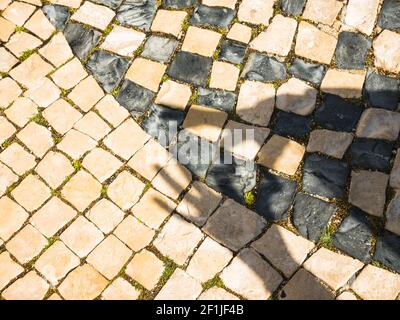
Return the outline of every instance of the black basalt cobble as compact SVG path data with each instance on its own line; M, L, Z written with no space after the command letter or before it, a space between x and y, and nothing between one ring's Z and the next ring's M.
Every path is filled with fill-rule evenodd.
M199 87L198 92L197 102L198 104L218 109L228 113L235 107L237 96L236 94L231 92L214 89Z
M274 58L262 54L256 53L251 53L247 62L242 72L241 77L249 80L256 81L271 81L282 80L286 79L286 72L285 65Z
M156 0L125 0L122 5L118 8L117 15L117 19L121 24L126 25L137 27L145 31L149 30L157 9L157 5Z
M264 171L261 175L261 179L258 188L257 197L255 205L256 211L266 219L270 221L278 221L287 219L288 215L288 211L293 202L297 186L297 182L273 175Z
M325 75L326 71L326 67L322 65L313 63L306 62L301 59L296 58L293 62L291 66L289 67L288 72L292 75L303 80L311 82L315 84L321 84L322 80Z
M372 238L373 235L371 226L367 218L367 214L356 208L351 208L347 217L342 222L332 239L332 244L337 248L355 258L367 263L371 260Z
M160 144L165 147L169 146L177 137L177 131L183 122L184 114L182 111L168 108L153 104L150 108L150 113L148 117L142 122L141 127L150 135L157 139Z
M369 72L366 79L364 89L364 97L369 106L378 108L382 108L393 111L397 109L400 101L399 79L386 76L373 72Z
M170 147L170 152L183 164L194 174L198 177L205 177L208 168L211 162L214 158L217 150L217 143L211 143L194 135L190 133L186 130L181 130L178 135L178 139L177 143Z
M320 237L324 229L336 211L336 206L306 194L300 193L296 195L294 202L292 218L293 218L293 223L296 227L301 235L313 241L317 241Z
M205 86L207 81L208 74L212 64L212 59L196 55L186 52L181 51L176 54L175 58L169 68L167 74L172 78L186 82L194 84L198 86Z
M69 8L64 6L58 5L43 5L42 10L48 19L53 25L57 30L64 30L66 24L70 16Z
M255 187L256 183L257 167L254 162L242 160L232 156L225 152L220 155L219 161L215 161L209 168L206 178L206 184L216 190L241 203L244 203L244 194L250 191Z
M303 139L310 133L311 129L311 124L312 122L310 118L282 111L278 111L276 116L275 123L273 130L276 134L278 134L282 136L291 137L299 139Z
M378 20L378 24L381 28L399 31L400 29L400 1L398 0L385 0L382 7L380 15Z
M289 15L298 16L302 14L305 4L306 0L280 0L280 6L283 12Z
M178 44L178 41L174 39L157 36L150 36L144 46L144 49L141 55L148 58L158 61L163 62L169 62Z
M354 104L345 100L338 96L330 94L326 94L320 107L316 109L314 121L322 126L327 129L341 131L352 132L355 128L360 118L363 111L361 108Z
M117 8L122 4L123 0L91 0L94 2L108 7L112 9L116 9Z
M91 72L98 82L102 85L106 92L110 93L120 82L128 67L129 61L126 59L121 57L114 54L109 53L105 51L99 50L92 55L88 61L87 66L88 70Z
M187 8L196 6L200 2L197 0L163 0L163 7L179 9L182 8Z
M392 157L393 145L385 141L363 138L357 138L353 143L350 150L351 158L351 162L352 166L358 167L364 169L368 169L384 171L388 171L390 166L390 161Z
M226 28L229 26L235 15L235 11L229 8L219 7L212 7L200 5L194 11L192 16L188 22L193 25L206 26L211 26L221 28Z
M306 157L304 165L303 186L303 190L311 194L317 195L328 198L337 198L339 199L344 197L348 175L349 175L349 167L346 162L333 159L328 159L315 154L311 154Z
M245 55L247 46L239 42L234 41L230 40L226 40L222 43L220 52L219 57L221 60L230 62L234 64L238 64L242 63L243 60Z
M66 27L64 31L65 37L71 48L73 52L80 60L84 60L92 50L99 42L101 37L101 33L95 30L78 23L69 23Z
M374 256L374 260L376 260L382 263L390 268L396 270L394 271L400 272L400 236L394 234L386 230L382 235L377 238L376 247Z
M361 34L354 32L350 32L344 31L339 34L338 40L338 44L336 50L336 64L338 68L345 69L358 69L363 70L365 66L365 62L368 54L368 51L371 47L371 42L368 38Z
M128 80L125 80L117 97L117 101L125 108L130 112L133 117L138 117L142 115L151 105L155 95L153 92L134 83Z

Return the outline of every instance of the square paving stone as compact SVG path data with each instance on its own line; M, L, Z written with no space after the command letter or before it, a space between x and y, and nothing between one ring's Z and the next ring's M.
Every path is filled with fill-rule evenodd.
M161 63L139 57L134 60L128 70L126 75L126 79L130 80L154 92L157 92L163 76L167 67Z
M238 14L238 20L252 24L262 24L266 26L268 25L270 20L274 13L274 6L276 2L275 0L242 0L239 7Z
M219 58L220 59L224 61L227 61L234 64L238 64L242 63L243 60L246 52L247 47L248 46L242 43L230 40L225 40L222 44L220 49Z
M203 229L206 233L233 251L238 251L261 233L265 225L264 221L262 218L252 211L232 200L228 198L222 205L209 219Z
M310 153L318 152L338 159L342 159L347 150L351 144L353 140L353 135L350 133L333 131L324 129L317 129L312 131L309 140L306 151Z
M335 291L344 286L359 270L363 268L364 264L358 260L352 258L348 256L337 253L322 247L307 260L304 264L304 268L316 276Z
M169 62L170 59L176 48L178 44L177 40L171 38L167 38L154 35L151 35L148 39L144 46L144 49L141 56L145 57L161 62Z
M221 34L217 32L196 27L190 26L187 31L182 46L181 50L184 51L193 53L209 57L212 57L218 45L221 38Z
M358 69L363 70L365 66L365 61L369 50L372 44L370 40L363 35L358 33L344 31L339 34L338 43L336 50L336 64L338 68L343 69Z
M131 261L128 264L126 268L126 274L137 281L141 284L148 290L152 290L159 280L163 272L164 268L164 263L160 260L152 253L146 250L144 250L139 253L135 255Z
M110 284L103 292L101 296L103 300L137 300L139 297L141 292L137 289L132 286L128 281L120 277L119 277Z
M382 7L380 15L378 20L378 24L381 28L385 29L396 30L400 30L400 2L397 0L385 0Z
M125 108L135 117L141 116L150 106L155 95L155 93L132 82L128 80L124 80L121 90L117 97L117 101Z
M210 164L215 157L215 154L217 150L217 143L211 143L206 140L202 139L186 130L181 130L178 135L178 139L177 143L170 147L170 152L175 156L177 160L188 168L194 174L199 177L204 177Z
M267 128L263 128L245 124L231 120L229 120L224 129L221 135L220 141L220 145L227 151L232 153L241 158L250 160L254 160L257 154L261 148L268 136L271 131Z
M136 252L138 252L147 246L152 240L154 236L155 232L140 221L132 216L133 215L128 215L118 226L113 233L131 249Z
M198 89L197 104L215 108L228 113L234 109L236 103L237 97L236 93L215 89L205 88L200 86Z
M127 25L131 26L136 27L145 31L149 31L152 22L157 9L157 0L127 0L118 8L117 15L117 20L123 25Z
M276 224L272 224L272 226L257 240L251 244L254 249L265 257L288 278L293 274L306 259L309 253L315 246L312 242Z
M177 268L172 275L164 287L160 291L155 298L155 300L195 300L199 296L203 289L202 288L200 281L197 280L188 275L186 272L179 268Z
M214 61L211 73L209 86L212 88L221 89L229 91L234 91L236 90L240 69L237 67L229 63L217 61Z
M299 139L303 139L310 133L311 127L311 118L302 116L292 113L285 112L283 111L279 111L276 116L275 123L273 130L275 133L283 136L296 138Z
M279 273L274 268L252 249L245 248L234 258L229 266L222 271L221 278L226 287L236 292L247 299L252 300L266 300L270 298L273 293L278 287L283 280Z
M357 208L351 208L348 215L342 222L340 226L332 238L333 244L338 249L343 251L353 257L367 263L371 260L371 251L372 247L371 242L373 234L371 226L367 218L367 214Z
M179 83L171 80L166 80L168 81L163 82L161 88L158 93L156 98L155 103L170 107L171 108L180 110L184 111L192 95L191 89L189 85Z
M375 252L374 259L382 263L388 267L395 270L395 271L400 272L400 236L399 236L387 231L385 231L382 235L377 238L376 248Z
M206 223L209 217L215 210L219 205L222 200L222 195L218 193L212 189L206 186L206 184L197 181L196 180L187 194L184 197L176 209L177 212L197 225L201 227Z
M288 211L292 204L295 194L297 186L297 182L274 175L264 171L261 175L260 183L257 189L257 198L255 204L256 211L266 219L270 221L274 221L285 220L288 215Z
M105 51L99 50L94 53L90 58L86 65L87 69L91 72L96 79L109 94L119 83L127 70L129 61L117 55L109 53Z
M393 111L397 109L400 101L400 97L399 80L395 78L389 77L373 72L368 72L366 80L363 95L367 102L370 106L378 108L382 108Z
M359 107L353 103L349 102L338 96L330 94L326 94L323 99L322 105L318 107L315 113L315 121L319 124L328 129L340 131L352 132L356 126L361 116L363 110Z
M199 2L198 0L163 0L162 5L164 6L162 7L179 8L187 8L196 6Z
M185 119L183 126L186 130L211 142L216 142L219 138L223 127L225 123L228 115L224 112L216 109L204 107L196 105L192 105L189 110Z
M323 65L314 63L306 62L304 60L296 58L288 69L288 72L292 75L303 80L311 82L315 84L321 84L323 78L324 78L326 71L326 67Z
M154 229L158 229L165 219L170 216L176 207L176 204L171 200L154 189L149 189L143 196L140 200L132 209L132 213L141 221L150 227Z
M176 138L177 130L181 125L183 121L184 117L184 113L181 111L168 108L153 104L150 108L150 113L148 117L144 120L141 126L147 133L157 139L158 142L163 146L169 146Z
M188 222L175 213L164 226L154 242L154 246L160 251L160 253L170 258L180 265L183 265L192 254L194 250L202 239L203 239L204 235L196 226Z
M93 266L107 278L110 280L114 278L119 272L123 267L129 259L133 252L127 248L124 244L113 235L110 235L97 246L89 255L86 260L89 263Z
M290 139L285 138L277 135L274 135L261 149L258 155L257 163L277 171L284 173L288 175L294 175L296 172L303 158L305 151L305 147L302 145Z
M305 4L306 0L281 0L280 2L280 6L283 12L289 15L298 16L299 16L302 14Z
M194 11L192 16L189 21L190 24L194 25L207 26L211 26L221 28L226 28L229 26L235 15L235 11L229 8L217 7L212 7L200 5Z
M351 158L351 162L352 166L357 167L364 169L369 169L383 171L385 172L389 170L392 153L394 148L392 144L382 140L369 139L365 138L357 138L353 143L350 150Z
M179 52L176 56L169 68L167 74L172 78L186 82L191 83L198 86L205 86L207 81L208 74L212 64L212 59L196 55L186 52Z
M152 24L151 29L152 32L159 32L169 34L174 36L179 37L181 33L183 23L188 13L185 11L163 10L161 9L157 11L157 12Z
M320 282L320 280L309 272L302 268L289 280L289 281L283 288L279 295L280 300L319 300L323 301L326 300L334 300L334 293L330 291L327 287Z
M69 23L66 27L64 31L64 35L71 48L74 53L80 60L84 60L94 47L97 46L100 41L101 36L100 32L93 29L87 27L82 24L76 23Z
M245 66L242 72L241 77L249 80L256 81L261 81L265 82L269 81L282 80L286 79L286 72L285 65L274 58L262 54L256 53L251 53Z
M215 277L215 275L222 271L223 268L229 263L233 256L232 252L215 241L208 237L207 237L200 246L192 258L188 266L187 270L188 274L189 274L203 283Z
M2 297L6 300L42 300L48 291L49 289L49 284L34 271L30 271L29 273L20 278L10 285L7 289L2 292Z
M104 31L110 23L112 19L116 16L114 11L104 6L93 4L92 2L86 1L80 7L72 16L71 19L91 26Z
M379 172L375 172L362 170L352 172L349 196L349 202L370 214L375 216L382 217L386 200L386 192L389 176L386 174Z
M252 190L256 184L257 166L251 161L247 161L239 159L226 152L221 154L219 159L214 162L209 169L206 178L206 184L216 190L241 203L244 203L244 194Z
M97 227L82 216L80 216L61 234L60 239L76 254L82 258L89 254L103 239L104 237L101 231Z
M68 275L64 280L59 287L59 292L65 299L72 300L89 300L94 299L100 295L103 290L107 287L108 281L89 264L85 264L80 266L72 271Z
M104 49L123 56L133 57L135 52L141 45L146 37L145 33L137 31L131 28L122 27L117 25L113 25L110 33L106 35L106 37L100 48Z
M359 295L362 299L369 300L392 300L396 299L400 290L400 277L396 274L384 269L374 266L370 264L365 267L353 283L352 282L351 289Z
M66 24L70 16L69 8L65 6L48 4L43 6L42 9L47 18L53 25L57 30L64 30Z
M303 190L309 193L329 198L338 198L340 199L344 197L348 176L350 172L348 164L346 162L333 159L328 159L315 154L313 154L306 157L304 165L303 186Z
M323 201L303 193L300 193L295 196L293 211L292 215L293 223L301 235L313 241L317 241L320 237L324 229L337 209L335 205Z

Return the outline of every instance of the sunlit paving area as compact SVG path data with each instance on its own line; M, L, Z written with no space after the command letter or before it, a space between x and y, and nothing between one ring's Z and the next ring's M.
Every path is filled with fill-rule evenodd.
M400 300L400 0L14 0L0 0L0 300L353 300Z

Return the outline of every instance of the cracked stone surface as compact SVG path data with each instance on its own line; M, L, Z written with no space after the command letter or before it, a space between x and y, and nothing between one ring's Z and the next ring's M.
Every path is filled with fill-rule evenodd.
M282 0L278 2L271 0L72 0L4 0L0 5L0 299L270 299L397 299L400 293L399 136L400 5L398 0Z

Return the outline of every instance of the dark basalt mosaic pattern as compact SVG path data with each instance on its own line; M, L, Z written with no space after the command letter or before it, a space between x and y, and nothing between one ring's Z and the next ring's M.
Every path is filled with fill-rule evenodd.
M296 228L299 234L313 241L318 241L335 216L340 212L341 218L335 227L331 238L333 247L365 262L374 260L400 272L400 236L384 230L384 216L376 218L348 204L351 170L369 170L390 173L394 159L394 152L399 146L399 139L392 141L359 137L354 138L343 159L336 159L320 153L306 154L298 175L294 177L288 177L254 163L236 157L228 164L221 161L228 155L223 152L220 159L213 157L218 145L204 141L209 151L200 160L187 152L187 145L202 142L191 134L182 129L177 138L168 136L164 144L183 161L190 170L212 188L241 203L249 206L268 221L277 221L289 223ZM399 78L378 72L369 67L366 61L372 45L371 38L357 32L340 32L335 54L336 69L368 70L364 86L362 99L345 99L336 95L319 91L316 108L312 114L304 116L275 109L268 127L272 133L289 138L306 146L312 130L321 129L350 133L354 135L365 107L372 107L395 111L399 104ZM57 5L45 5L42 10L58 30L62 30L75 55L84 62L88 71L94 76L107 92L112 92L119 103L129 111L135 119L140 119L141 127L155 138L166 135L169 121L177 121L180 130L186 112L154 104L156 93L124 78L125 73L133 59L96 49L103 36L101 32L85 25L69 21L70 14L68 8ZM166 75L171 79L189 84L196 92L195 98L190 102L227 112L230 120L241 121L235 113L239 91L229 92L209 87L209 77L213 62L213 58L179 50L182 39L151 33L150 28L157 10L157 0L93 0L116 11L114 22L146 32L148 37L141 50L134 54L167 64ZM240 69L240 81L250 80L281 85L293 76L307 82L318 90L330 66L306 60L291 53L284 62L271 55L251 50L248 45L228 39L224 34L218 48L219 53L216 59L238 65ZM165 0L161 2L161 8L185 10L189 13L188 25L216 30L227 30L234 22L238 11L227 8L204 6L197 0ZM385 0L378 21L380 28L400 31L400 2L396 0ZM303 11L306 0L281 0L277 4L284 16L299 16ZM249 192L255 195L254 202L249 204L245 199ZM372 245L372 237L376 237L376 246ZM380 219L381 223L370 223Z

